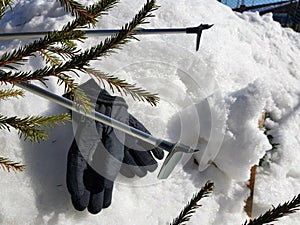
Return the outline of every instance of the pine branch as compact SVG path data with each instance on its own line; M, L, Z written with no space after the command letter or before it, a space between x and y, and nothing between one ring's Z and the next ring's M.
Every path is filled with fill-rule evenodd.
M0 90L0 99L5 100L6 100L11 97L16 97L16 98L20 97L24 97L24 92L20 90L8 89L6 90Z
M54 66L60 65L62 62L62 60L66 60L71 58L75 56L80 50L76 49L76 44L72 42L65 42L67 43L63 43L57 46L52 46L46 47L48 48L44 50L42 49L39 51L44 60L51 65Z
M50 32L42 38L31 43L21 47L9 53L9 52L4 53L0 59L0 66L6 67L12 69L16 69L15 66L11 65L12 64L21 65L26 61L26 57L33 56L34 56L34 53L39 51L42 49L46 49L51 45L57 43L66 41L75 40L81 41L81 40L85 39L84 32L82 31L77 30L75 31L64 32L58 31L52 31Z
M94 18L99 16L105 11L109 9L113 6L119 1L116 0L103 0L95 4L90 7L86 7L80 14L85 14L89 16L80 16L75 20L67 25L60 31L52 31L44 37L31 43L24 46L10 53L5 53L0 59L0 66L4 66L13 69L17 69L11 64L22 65L23 62L26 61L26 57L33 56L35 52L37 52L43 49L47 49L50 45L61 42L70 43L71 40L75 40L80 41L85 38L84 32L78 30L74 31L75 28L83 27L90 23L95 23ZM65 2L70 8L74 8L76 5L75 1L61 0L61 2ZM77 9L83 7L78 2ZM87 17L92 18L87 20Z
M90 99L82 89L78 88L77 83L76 85L76 89L75 87L74 92L70 91L64 94L63 97L67 98L68 99L73 101L77 107L78 107L82 106L85 112L91 112L93 108L93 106Z
M71 58L75 56L81 50L77 49L76 48L76 44L71 42L69 43L63 43L62 45L54 47L55 46L49 46L47 49L48 51L58 55L59 56L64 60L70 59Z
M104 81L106 81L113 93L116 89L120 94L124 93L125 95L130 94L134 100L135 99L136 99L140 101L146 101L155 106L157 105L159 101L159 97L155 94L151 94L151 93L141 88L137 87L135 87L135 84L131 84L127 83L124 79L120 79L117 77L112 76L101 72L91 68L85 68L86 72L91 74L95 76L99 81L101 81L105 89L105 85Z
M59 0L61 4L66 12L70 12L72 16L81 17L85 20L89 22L90 23L95 23L95 21L92 15L90 15L88 11L85 8L85 7L76 1L72 0Z
M61 61L57 56L53 54L50 51L46 50L42 50L42 48L39 52L46 62L47 63L48 63L53 66L58 65L62 62Z
M28 137L31 141L38 142L41 140L46 140L48 133L40 128L45 127L53 127L53 125L58 125L63 124L67 121L70 121L70 115L71 114L67 113L65 114L58 115L52 116L31 116L24 118L19 118L15 116L13 117L8 117L1 115L0 116L0 129L6 129L10 132L10 127L12 127L19 131L18 133L21 139L23 136L25 141Z
M82 69L86 66L88 66L89 61L98 59L99 57L107 55L108 53L112 53L114 49L119 49L122 44L126 44L130 39L134 39L133 33L137 26L145 23L146 18L154 16L150 13L158 8L157 7L154 0L148 1L144 6L134 18L131 22L122 27L121 31L117 34L116 34L109 38L105 39L105 41L89 49L78 55L71 60L67 62L59 68L56 68L56 71L65 71L71 68Z
M119 0L101 0L103 1L99 1L91 6L86 7L86 9L89 15L91 15L95 21L96 23L97 21L97 17L99 17L104 14L105 14L105 12L113 7L118 3L119 3ZM69 31L80 28L86 28L88 24L84 17L79 17L74 20L75 21L70 22L66 25L63 27L62 31Z
M191 200L188 204L180 213L178 217L174 219L172 223L169 224L172 225L177 225L182 224L190 220L190 219L197 208L201 206L202 205L198 205L198 202L204 197L206 197L213 191L214 187L214 183L210 181L207 181L206 183L197 194L193 196Z
M145 20L148 18L153 17L153 16L152 12L156 10L158 7L155 0L147 0L147 1L143 8L135 16L131 22L124 25L120 31L120 32L116 34L111 37L105 39L105 41L100 43L98 46L94 47L82 54L82 57L85 58L85 57L90 58L90 60L96 59L99 57L108 55L109 53L113 53L115 49L120 49L121 45L128 43L130 39L134 39L138 40L134 37L134 32L137 28L139 25L147 23Z
M5 71L0 69L0 81L1 85L2 83L6 84L9 83L14 84L23 81L34 80L38 80L45 84L44 81L49 80L44 76L43 72L49 71L50 67L46 67L42 69L34 72L35 73L27 72L11 72L13 71L5 72Z
M9 82L14 83L22 81L37 80L44 81L46 77L55 76L63 81L67 80L70 81L71 77L64 72L72 72L77 74L76 70L84 72L84 67L89 65L89 60L95 60L99 57L106 55L114 49L119 48L121 44L127 43L129 39L133 38L134 29L140 24L145 23L145 19L154 16L150 13L158 8L155 4L155 0L151 0L146 3L142 9L134 18L130 23L125 25L119 33L109 38L102 42L98 45L87 50L82 53L75 56L70 60L61 65L57 66L49 67L47 66L41 69L35 71L31 73L25 72L18 72L14 73L8 72L1 75L0 81L5 82ZM72 82L68 82L67 86L74 88ZM5 55L2 58L2 60L8 60L9 56ZM64 73L64 76L59 74ZM0 64L1 66L1 59Z
M9 158L0 157L0 167L4 168L3 169L8 171L9 173L10 171L11 170L16 172L20 172L24 170L25 166L20 163L21 162L14 162L8 159Z
M9 6L11 9L13 2L12 0L1 0L0 3L0 19L2 19L3 15L4 17L5 12Z
M78 104L78 106L82 106L85 112L91 112L91 111L93 108L93 106L90 99L83 90L77 87L75 92L73 96L74 97L73 99L76 104ZM70 97L72 97L71 95ZM72 96L72 93L71 94Z
M113 52L113 49L120 48L120 45L127 43L131 39L133 38L134 30L138 25L145 23L145 19L154 16L150 13L158 8L155 3L155 0L151 0L146 3L142 9L134 18L130 23L125 25L119 33L115 35L110 38L108 38L103 42L98 45L91 48L87 50L82 53L75 56L70 60L59 66L51 68L46 68L35 71L32 75L34 77L40 77L40 74L43 74L45 77L50 76L56 76L63 72L71 72L76 73L75 69L84 72L85 68L89 66L89 61L98 59L98 58L107 54Z
M260 225L276 221L280 218L284 216L286 216L292 213L295 213L298 209L299 211L300 203L300 193L299 195L294 197L292 200L281 205L280 203L277 207L274 207L263 214L257 218L252 220L249 220L249 222L245 221L244 225Z
M13 3L13 1L11 0L1 0L0 2L0 6L1 10L3 8L9 7L7 6L11 7Z

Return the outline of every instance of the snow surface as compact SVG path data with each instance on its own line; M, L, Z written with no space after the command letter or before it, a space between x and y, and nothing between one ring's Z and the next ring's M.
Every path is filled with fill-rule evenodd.
M190 1L186 0L178 1L165 0L157 2L161 6L147 27L178 27L195 26L201 23L215 24L211 29L203 32L200 51L195 53L195 35L172 35L140 36L140 42L133 41L122 50L108 58L93 62L96 68L124 78L160 95L161 101L157 107L152 107L145 103L133 101L130 97L126 97L131 112L149 128L154 136L185 143L204 150L194 156L200 164L199 168L189 156L175 170L167 180L160 180L156 178L158 171L142 179L127 179L120 176L116 183L111 207L96 215L74 210L65 184L66 154L72 140L71 124L49 130L50 134L48 141L37 144L19 139L16 132L0 131L1 155L26 164L26 170L22 173L8 173L1 170L0 215L0 224L168 224L208 179L214 181L216 188L211 196L201 201L202 206L196 213L188 224L241 224L248 218L243 209L245 200L249 194L247 186L251 166L257 163L271 147L267 138L257 126L263 111L269 112L272 117L265 122L271 129L274 143L280 144L277 150L269 152L264 167L259 167L256 176L254 203L254 215L258 215L271 207L288 200L300 193L300 139L298 135L300 131L300 88L300 35L289 29L285 29L272 20L272 15L268 14L262 17L255 13L233 13L230 8L216 1L196 0ZM59 1L19 0L13 12L8 12L0 23L0 32L36 31L58 29L72 18L59 7ZM62 108L27 92L25 98L1 102L1 113L5 115L16 115L23 116L35 114L47 115L65 112ZM97 24L97 28L119 28L125 21L129 21L137 10L143 5L144 0L128 1L124 0ZM0 41L1 53L15 48L30 40ZM40 57L29 58L29 64L22 68L29 71L43 66ZM297 224L300 220L300 212L280 220L278 224ZM94 45L103 39L94 37L78 45L83 48ZM62 88L56 88L56 80L49 80L49 89L62 95ZM82 83L88 78L83 76L77 80ZM87 4L95 1L81 1Z

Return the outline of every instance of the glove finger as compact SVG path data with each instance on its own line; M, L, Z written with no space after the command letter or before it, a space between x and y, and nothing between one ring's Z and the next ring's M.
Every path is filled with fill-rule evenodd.
M79 211L82 211L88 206L90 197L90 192L86 190L85 190L82 196L79 197L79 196L74 197L74 196L71 197L72 203L75 209Z
M98 213L102 210L103 206L104 192L104 190L100 191L102 192L94 193L93 192L90 196L88 207L88 211L93 214L97 214Z
M160 160L164 158L164 151L158 148L155 148L151 150L151 151L155 157L156 158Z
M143 177L147 174L147 170L144 168L136 166L128 165L125 164L124 166L123 164L120 170L120 173L124 176L128 178L133 178L136 174L139 177Z
M91 194L88 207L88 211L93 214L95 214L99 213L102 209L103 208L107 208L111 205L112 199L112 194L113 188L105 188L104 190L98 193Z
M137 166L148 166L155 165L157 164L156 160L155 160L150 152L146 151L138 151L131 149L128 150L130 154L134 160Z
M79 151L75 140L74 140L69 150L67 160L67 170L66 181L68 190L71 195L72 199L77 200L81 199L83 197L81 196L86 196L86 192L85 194L86 189L84 184L83 175L87 167L87 163L86 162Z
M128 178L132 178L136 175L135 174L130 167L131 166L129 166L125 164L126 165L122 165L120 169L120 174L121 174L126 177Z
M87 190L91 192L92 194L102 192L104 189L104 182L105 178L104 178L100 175L93 169L89 166L88 165L88 169L84 172L83 180L84 178L84 184Z
M138 166L137 163L134 158L130 153L129 149L125 147L123 163L120 172L121 174L127 177L134 177L134 175L141 177L145 176L147 174L147 170L145 168L141 167Z
M111 204L112 200L112 196L113 188L105 188L104 191L103 207L104 208L108 208Z
M144 151L153 152L151 153L155 156L154 157L160 160L163 159L164 155L164 151L163 150L156 147L144 141L140 140L138 140L136 144L136 150L137 150L141 151L142 148Z
M152 152L155 157L160 160L163 159L164 155L164 151L144 141L140 140L138 140L129 135L126 135L126 140L125 144L130 148L138 150L137 147L140 146L144 149ZM129 126L131 126L141 131L151 135L151 134L141 122L136 119L133 115L129 114Z
M157 167L157 163L155 159L153 157L150 152L144 151L137 151L130 149L129 151L132 156L134 159L137 165L141 167L145 167L146 169L151 171L151 168L154 168L154 171Z
M112 199L112 194L113 188L105 188L102 192L91 194L88 207L88 211L93 214L95 214L99 213L102 209L103 208L107 208L111 205Z

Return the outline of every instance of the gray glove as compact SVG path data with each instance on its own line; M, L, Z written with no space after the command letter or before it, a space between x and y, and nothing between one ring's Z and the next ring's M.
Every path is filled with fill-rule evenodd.
M162 150L156 148L145 142L132 137L103 124L73 112L73 119L77 124L77 130L75 134L75 138L68 153L67 178L67 186L71 196L74 207L78 210L83 210L87 207L89 212L94 214L100 212L102 208L108 207L111 203L113 187L113 183L119 171L124 175L130 177L136 175L141 177L146 175L148 171L153 172L157 167L157 163L154 157L158 159L162 159L164 154ZM128 107L123 98L111 96L104 90L101 90L93 80L92 79L80 86L95 104L95 110L101 113L148 133L150 132L135 118L126 111Z

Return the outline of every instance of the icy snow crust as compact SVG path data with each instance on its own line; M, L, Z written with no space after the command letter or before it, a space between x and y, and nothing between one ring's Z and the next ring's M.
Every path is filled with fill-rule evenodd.
M149 128L154 136L185 143L203 150L194 156L200 164L198 168L191 157L186 157L167 180L156 180L157 171L142 179L127 179L119 176L115 186L112 206L95 216L88 213L75 211L72 207L65 183L66 154L72 140L72 130L71 125L51 129L49 141L35 144L19 139L17 133L12 131L10 135L4 130L0 132L1 155L24 162L27 170L22 173L8 173L1 170L0 215L0 224L148 224L165 224L172 221L191 197L208 179L215 182L216 189L210 197L201 201L202 206L193 217L189 224L241 224L248 218L243 210L244 201L250 193L246 186L250 173L250 169L271 147L266 137L257 127L263 111L269 112L273 118L265 121L271 128L275 143L281 143L277 151L268 154L268 160L263 167L258 168L255 185L254 206L254 217L274 205L289 200L300 192L300 137L299 87L300 69L300 35L289 29L284 29L277 23L273 21L270 14L262 17L255 13L236 14L227 7L216 1L197 0L189 1L176 1L166 0L157 2L161 6L156 15L146 27L177 27L194 26L204 23L215 24L210 30L203 32L200 51L195 53L195 37L191 35L172 35L140 36L140 42L132 42L117 54L103 60L92 62L96 68L114 74L160 95L161 101L157 107L152 107L145 103L133 101L130 97L126 97L131 112ZM59 1L19 0L13 12L8 12L0 23L0 32L36 31L58 29L72 18L59 7ZM62 108L27 92L24 99L1 102L1 113L5 115L18 115L23 116L38 114L47 115L66 111ZM123 1L97 24L97 28L119 28L125 21L129 21L137 10L141 8L143 0ZM1 52L14 49L27 40L0 41ZM24 70L33 70L42 66L41 58L37 57L30 59ZM282 219L278 224L297 224L300 220L300 213ZM78 43L82 49L99 42L102 38L89 38L84 44ZM56 80L50 80L48 84L51 91L62 94L62 88L56 88ZM82 76L77 82L84 82L87 78ZM80 1L87 4L95 1Z

